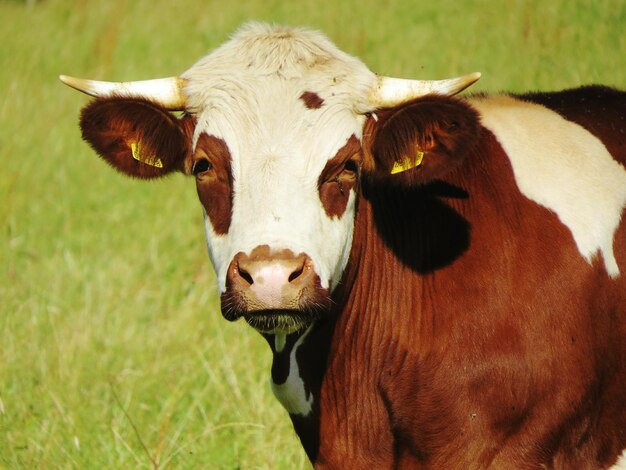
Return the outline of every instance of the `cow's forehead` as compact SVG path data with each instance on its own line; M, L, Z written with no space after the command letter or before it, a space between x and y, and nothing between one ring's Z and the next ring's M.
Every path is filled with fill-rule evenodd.
M368 110L368 94L377 78L361 61L342 52L319 32L289 28L271 28L267 25L251 24L238 31L232 39L198 62L182 75L187 81L185 91L188 96L188 109L198 117L198 132L217 133L224 137L231 133L246 142L256 141L255 145L289 143L287 135L298 136L298 139L317 138L316 133L326 134L328 127L353 134L356 125L362 121L358 117Z
M281 160L285 166L296 163L306 173L322 170L321 165L334 156L353 134L360 140L365 117L342 105L325 99L310 90L323 104L318 108L308 108L303 94L294 84L273 78L265 78L262 85L248 94L242 93L236 96L221 97L225 106L206 108L197 115L198 121L195 133L195 142L203 132L225 140L234 162L234 168L238 168L240 159L242 165L259 161Z

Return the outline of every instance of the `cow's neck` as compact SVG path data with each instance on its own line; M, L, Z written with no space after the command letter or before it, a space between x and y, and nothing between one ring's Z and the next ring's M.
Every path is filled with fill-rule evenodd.
M368 311L355 311L354 305L364 305L374 309L383 305L390 306L401 297L400 291L415 288L414 285L397 285L393 279L403 278L399 274L401 270L413 270L413 282L420 277L418 273L436 269L460 254L466 246L467 226L462 218L439 202L439 197L458 198L466 197L461 189L442 184L430 187L421 192L385 188L379 192L366 192L360 201L356 218L352 251L342 281L333 293L333 309L326 318L319 320L305 331L288 335L264 335L272 350L273 358L271 381L274 394L290 414L295 429L311 461L315 461L319 446L321 402L320 393L325 374L335 354L342 358L346 351L337 351L350 344L344 340L351 335L361 336L362 324L377 320L376 315L368 315ZM397 235L403 231L415 237L413 241L428 239L432 235L422 231L437 221L438 216L443 218L440 223L460 228L455 232L461 239L434 239L431 251L418 251L418 257L406 258L407 254L415 253L414 246L407 250ZM341 362L330 367L346 368L340 376L350 375L350 363ZM337 321L342 334L340 339L333 337ZM380 226L394 228L393 233L380 232ZM417 202L423 207L414 207Z
M306 330L288 335L267 334L263 335L272 349L273 357L271 376L271 384L273 392L282 405L289 413L296 431L311 461L315 460L319 444L319 398L321 385L326 366L330 342L335 321L333 318L326 318L317 321Z
M375 269L378 258L375 254L384 245L376 231L372 202L366 199L360 203L356 217L354 237L350 258L339 286L333 291L331 311L322 319L317 321L307 330L289 335L264 335L272 350L273 356L271 383L274 394L290 414L294 427L310 460L315 462L319 447L320 437L320 415L321 409L320 394L325 375L334 350L338 347L334 333L337 322L341 322L343 316L353 319L359 316L357 312L353 312L355 303L368 289L363 290L363 285L367 285L369 275Z

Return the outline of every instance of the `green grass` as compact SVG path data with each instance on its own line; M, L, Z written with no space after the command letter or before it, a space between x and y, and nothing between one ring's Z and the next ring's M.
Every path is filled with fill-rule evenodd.
M251 19L306 25L322 29L345 50L364 59L374 70L388 75L437 78L478 70L484 73L476 91L554 89L594 82L626 87L626 4L622 1L525 1L493 2L470 0L454 2L373 0L288 2L275 0L217 1L126 0L21 2L0 1L0 91L0 350L0 468L243 468L294 469L308 466L286 415L268 387L270 353L261 337L242 324L229 324L221 318L210 264L205 252L200 209L192 183L181 176L150 184L127 180L106 167L80 139L76 116L87 98L59 84L58 73L114 80L150 78L178 74L222 41L242 22Z

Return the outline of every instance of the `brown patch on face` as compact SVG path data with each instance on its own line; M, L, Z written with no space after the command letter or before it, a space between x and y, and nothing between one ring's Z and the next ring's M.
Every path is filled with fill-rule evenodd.
M300 98L308 109L318 109L324 104L324 100L317 94L309 91L305 91L300 97Z
M328 161L318 180L318 187L320 198L326 213L330 217L341 217L345 211L351 190L353 189L358 182L362 155L360 142L353 134L344 146L337 153L333 158Z
M197 193L204 208L216 233L222 235L228 233L232 215L232 188L231 155L226 143L222 139L202 133L199 139L192 160L192 172L196 178Z

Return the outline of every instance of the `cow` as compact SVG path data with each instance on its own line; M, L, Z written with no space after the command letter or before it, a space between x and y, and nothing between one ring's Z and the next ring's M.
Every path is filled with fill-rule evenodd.
M193 176L204 215L208 251L217 275L223 317L231 321L243 318L266 339L273 354L270 386L289 415L311 462L319 469L502 469L525 468L584 469L626 468L626 319L626 223L622 217L626 203L626 93L608 87L592 86L550 93L456 95L478 79L479 73L434 82L376 76L362 61L343 52L318 31L254 23L241 27L230 39L179 76L138 82L115 83L60 77L67 84L95 97L79 117L83 138L111 166L134 178L151 179L177 172Z

